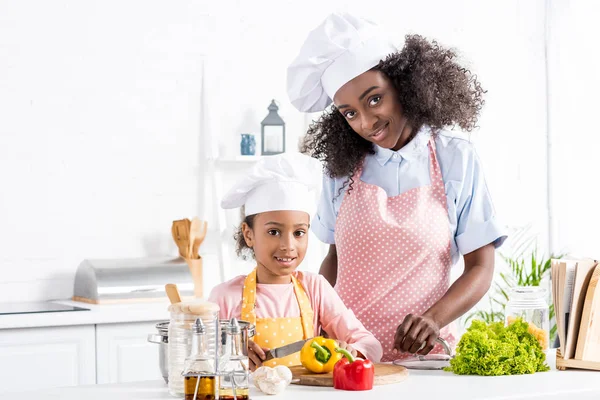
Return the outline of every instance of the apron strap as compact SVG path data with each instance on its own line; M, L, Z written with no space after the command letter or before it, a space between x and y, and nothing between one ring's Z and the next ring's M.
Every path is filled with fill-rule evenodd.
M445 191L445 184L444 184L440 166L438 162L434 135L432 135L429 140L428 144L430 156L429 158L430 160L429 165L431 186L432 186L438 198L444 206L447 203Z
M314 327L313 322L314 316L314 312L311 306L310 300L304 289L300 283L294 275L292 275L292 281L294 285L294 289L299 306L304 334L304 339L310 338L314 336Z
M256 301L256 267L251 273L247 275L245 279L243 288L242 299L241 318L246 321L256 326L255 299Z

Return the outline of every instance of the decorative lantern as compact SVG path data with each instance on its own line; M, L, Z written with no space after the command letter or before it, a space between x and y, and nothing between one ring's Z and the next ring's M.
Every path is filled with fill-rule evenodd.
M272 101L268 108L269 113L261 123L261 155L272 155L285 152L285 123L277 112L279 107L275 104L275 100Z

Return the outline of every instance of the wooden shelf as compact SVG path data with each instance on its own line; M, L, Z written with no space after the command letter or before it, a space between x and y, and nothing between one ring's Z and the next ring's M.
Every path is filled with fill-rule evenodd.
M216 161L219 164L230 164L249 163L253 163L257 162L260 158L260 156L238 156L234 158L217 158Z
M557 370L576 369L595 370L600 371L600 362L588 361L572 359L566 359L568 360L563 359L559 349L557 349L556 354L556 366Z

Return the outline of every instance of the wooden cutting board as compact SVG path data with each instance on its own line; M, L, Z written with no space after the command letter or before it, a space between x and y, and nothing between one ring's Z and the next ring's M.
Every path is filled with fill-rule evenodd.
M320 374L312 373L300 365L290 367L293 376L292 383L308 386L316 386L333 387L333 374L331 373ZM383 385L401 382L408 377L408 370L404 367L391 364L375 364L375 372L374 385Z
M579 360L600 362L600 269L600 263L595 268L586 293L585 298L577 342L575 359Z

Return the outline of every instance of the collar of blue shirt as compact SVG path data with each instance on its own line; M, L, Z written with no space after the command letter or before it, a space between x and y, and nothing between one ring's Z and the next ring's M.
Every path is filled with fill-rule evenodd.
M399 162L403 159L409 160L413 159L424 151L430 137L430 130L428 126L424 126L419 131L415 137L406 145L397 151L395 151L375 145L375 157L381 166L384 166L396 154L398 155L393 160Z

